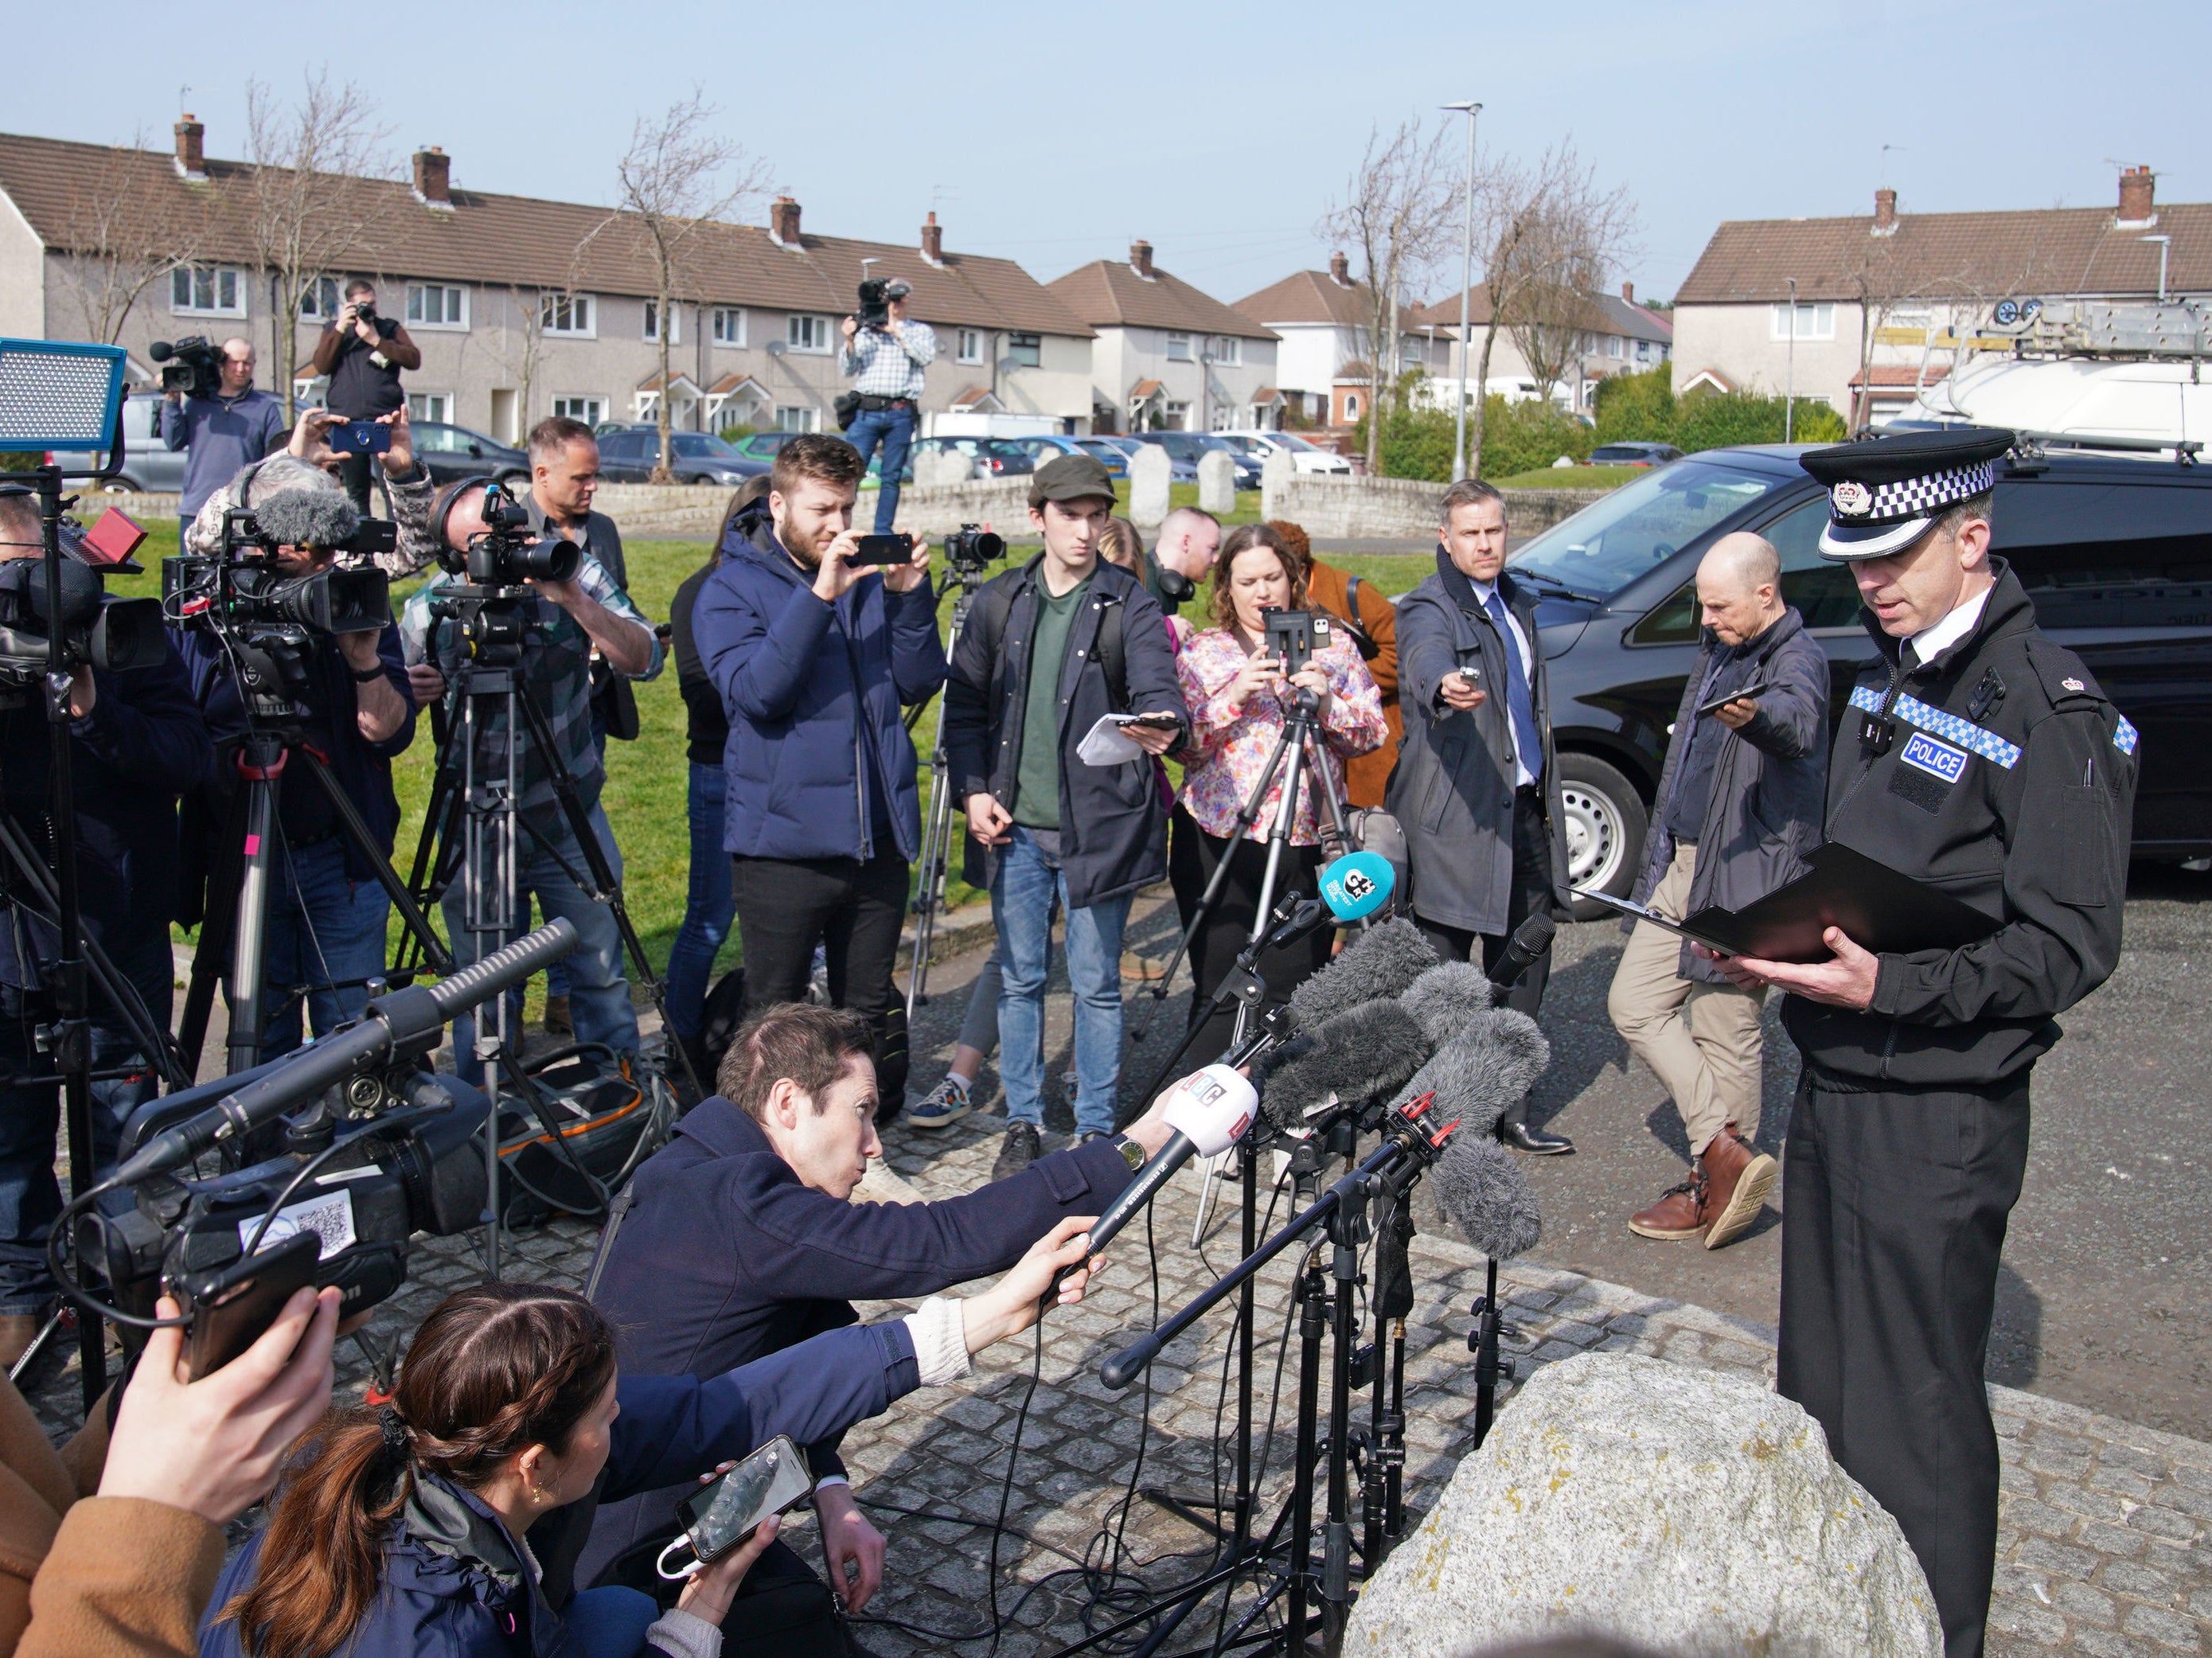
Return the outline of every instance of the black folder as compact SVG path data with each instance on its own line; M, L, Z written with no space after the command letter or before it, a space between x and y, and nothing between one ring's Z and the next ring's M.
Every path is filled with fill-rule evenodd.
M1994 932L2001 921L1936 888L1913 879L1847 846L1829 842L1808 855L1809 872L1736 912L1711 906L1676 923L1639 905L1591 890L1575 893L1728 954L1790 963L1827 961L1833 955L1823 941L1825 929L1834 926L1872 954L1958 949Z

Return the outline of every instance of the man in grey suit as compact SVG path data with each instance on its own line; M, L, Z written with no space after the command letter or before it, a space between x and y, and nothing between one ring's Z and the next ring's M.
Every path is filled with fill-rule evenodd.
M1404 738L1385 800L1407 836L1413 919L1444 960L1478 959L1492 968L1517 926L1531 914L1563 913L1568 902L1564 821L1532 597L1504 568L1508 525L1504 497L1489 483L1462 478L1444 493L1437 572L1399 604L1397 629ZM1499 1128L1504 1143L1540 1156L1572 1152L1571 1140L1528 1126L1524 1099L1508 1111ZM1534 1017L1548 976L1548 948L1506 996L1504 1004Z

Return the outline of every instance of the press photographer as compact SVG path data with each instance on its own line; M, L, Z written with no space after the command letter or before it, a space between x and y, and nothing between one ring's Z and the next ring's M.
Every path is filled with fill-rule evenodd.
M394 543L371 554L345 558L347 565L372 565L395 580L412 574L434 560L436 550L429 524L435 489L428 470L414 458L408 416L403 407L368 422L352 422L326 408L302 410L282 456L251 465L209 497L183 537L183 551L212 557L222 553L226 514L252 506L256 495L264 497L307 471L319 471L338 482L344 458L333 445L333 440L381 443L386 446L371 450L385 483L397 530Z
M46 664L42 525L35 496L0 485L0 803L29 845L44 849L58 832L75 835L84 932L105 950L158 1031L167 1031L173 981L167 931L177 894L177 797L206 782L215 756L183 664L147 601L124 601L73 671L70 701L75 822L65 828L51 823L52 735L38 697ZM47 905L21 870L0 859L0 875L12 913L0 926L0 1364L12 1364L27 1349L56 1290L45 1260L48 1230L62 1207L54 1168L61 1095L56 1081L15 1081L55 1075L53 1057L40 1051L35 1027L55 1017L49 975L59 956L59 935L40 916ZM154 1062L112 999L94 988L91 1001L93 1071L94 1136L96 1162L112 1162L119 1125L155 1088ZM74 633L103 609L98 575L65 552L63 603ZM137 618L136 628L116 626L118 616Z
M895 523L902 474L909 456L927 368L938 351L933 329L907 316L911 285L901 279L870 279L860 284L860 311L844 319L842 326L846 343L841 360L843 374L855 382L849 397L857 400L858 414L843 428L860 455L863 470L880 447L879 491L874 527L878 534L890 533ZM840 415L848 404L841 398Z
M321 332L311 360L314 374L329 377L325 405L348 421L374 421L405 408L405 396L399 381L400 371L420 369L422 354L399 322L377 313L374 282L357 277L345 284L343 307ZM342 480L358 512L369 513L371 473L366 452L345 456Z
M653 679L661 671L664 653L653 627L601 563L571 544L531 536L524 510L485 479L454 484L442 497L434 519L442 567L407 600L399 626L416 705L447 698L447 740L453 740L457 676L470 656L469 630L490 617L514 648L521 686L544 714L552 752L544 752L526 726L510 734L510 713L504 708L477 723L476 754L480 774L504 776L510 739L517 752L519 818L529 826L518 838L514 908L525 920L504 938L473 932L465 926L468 881L457 879L442 900L456 963L464 966L526 930L529 893L547 918L567 917L582 940L564 962L576 1040L635 1055L640 1032L623 969L623 940L612 909L585 890L589 864L556 791L554 765L565 771L614 878L621 878L621 855L599 799L605 771L592 727L590 667L594 649L617 673L631 681ZM457 1072L473 1083L482 1076L474 1052L475 1019L457 1018L453 1035ZM487 611L460 590L497 592ZM521 568L544 573L515 580Z
M246 465L282 446L288 434L279 399L253 386L254 348L243 337L232 337L221 343L216 386L192 390L172 382L172 371L163 371L163 398L155 416L155 433L171 451L189 451L180 499L180 538L213 493ZM203 365L195 360L176 379L198 383ZM157 360L175 353L153 352Z

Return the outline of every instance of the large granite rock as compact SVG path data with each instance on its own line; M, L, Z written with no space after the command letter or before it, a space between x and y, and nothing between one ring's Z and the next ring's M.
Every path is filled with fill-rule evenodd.
M1356 1603L1344 1643L1346 1654L1443 1658L1504 1642L1582 1632L1608 1632L1668 1654L1809 1658L1942 1658L1942 1635L1925 1579L1895 1521L1831 1459L1821 1429L1796 1404L1739 1381L1635 1355L1590 1353L1540 1369L1498 1419L1486 1444L1462 1462L1436 1508L1388 1560Z
M1219 517L1231 513L1236 508L1235 465L1231 457L1225 450L1209 450L1200 456L1196 466L1199 507Z
M1128 463L1129 492L1129 516L1137 525L1149 529L1159 526L1170 512L1170 459L1164 446L1146 443L1139 445Z

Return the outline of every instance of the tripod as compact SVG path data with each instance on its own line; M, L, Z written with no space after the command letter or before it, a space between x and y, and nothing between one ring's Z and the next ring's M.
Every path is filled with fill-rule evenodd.
M931 805L923 825L916 889L914 899L915 943L905 1006L909 1028L918 1008L927 1004L927 984L937 918L945 907L950 853L958 839L955 822L957 804L951 798L949 758L941 717L930 763ZM961 588L954 601L945 647L948 659L957 648L976 593L986 580L983 571L956 561L951 568ZM910 736L929 706L927 699L909 710L904 723Z

